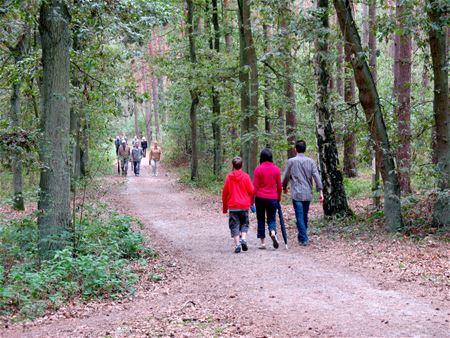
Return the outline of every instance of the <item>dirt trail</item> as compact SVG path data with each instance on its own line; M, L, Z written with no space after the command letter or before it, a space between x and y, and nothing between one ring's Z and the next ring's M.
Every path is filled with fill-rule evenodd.
M141 177L129 177L120 194L131 213L139 217L146 225L145 231L153 245L157 247L178 272L176 276L155 289L140 293L133 300L84 312L73 318L58 318L23 327L18 326L3 332L3 336L166 336L184 337L195 336L296 337L302 336L389 337L448 337L450 333L448 308L437 308L430 299L417 297L403 291L381 287L375 279L344 269L338 264L331 265L315 257L312 247L299 247L292 244L289 250L279 249L258 250L254 224L249 237L249 252L234 255L225 215L221 214L220 206L182 189L169 174L162 172L159 177L151 177L149 167L144 165Z

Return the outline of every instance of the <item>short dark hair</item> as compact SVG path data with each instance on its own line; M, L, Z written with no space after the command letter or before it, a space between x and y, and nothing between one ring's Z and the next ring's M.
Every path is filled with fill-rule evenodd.
M300 141L296 141L295 146L296 151L299 153L305 153L306 149L306 142L303 140L298 140Z
M260 164L264 163L265 162L273 162L273 156L271 150L267 148L265 148L261 151L260 156Z
M241 157L237 156L233 158L232 163L234 169L238 170L242 168L243 162Z

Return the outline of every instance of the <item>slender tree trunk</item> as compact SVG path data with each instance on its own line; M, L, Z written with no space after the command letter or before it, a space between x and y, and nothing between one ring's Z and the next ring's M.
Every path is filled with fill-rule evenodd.
M16 152L11 155L11 166L13 178L13 208L17 210L24 210L23 187L23 174L21 154ZM21 126L21 89L20 91L21 82L18 78L12 85L12 92L10 102L11 106L10 111L10 126L14 131L18 131ZM13 55L16 67L19 67L19 65L27 51L30 32L28 27L25 27L25 31L18 39L17 45L9 50Z
M377 82L377 48L376 31L377 27L376 14L376 0L369 0L369 24L368 41L368 45L370 56L370 62L369 60L370 69L375 85ZM375 140L371 140L372 142L372 186L373 202L376 208L380 208L381 204L380 194L381 190L380 183L380 169L382 165L382 157L381 150L378 145L380 143Z
M159 113L159 98L157 77L153 75L151 79L152 97L152 103L153 111L155 126L155 137L157 141L160 140L160 134Z
M212 97L212 112L213 116L212 123L212 127L214 143L214 160L213 171L215 176L220 176L222 169L222 153L221 122L221 116L220 95L213 85L211 89ZM218 55L220 52L220 38L221 36L219 24L218 9L217 0L212 0L212 22L214 30L214 37L210 39L210 48L215 50Z
M272 128L270 118L270 112L271 108L270 99L271 85L270 80L268 75L269 71L268 67L265 63L264 68L264 89L263 96L265 112L264 113L265 130L266 134L265 136L266 140L266 147L270 147L272 142ZM267 24L263 24L264 48L264 53L267 54L269 50L270 28Z
M224 22L224 28L225 32L224 36L226 51L227 53L231 53L232 49L232 28L228 13L230 4L230 0L223 0L223 4L224 16L223 20Z
M296 105L295 90L292 78L291 42L291 37L289 33L289 23L291 15L288 1L283 3L281 10L280 24L282 39L282 47L284 75L283 82L285 101L284 107L285 107L286 134L288 147L287 156L289 158L296 156L296 152L294 146L297 139L297 128Z
M328 53L329 22L328 17L328 8L329 4L328 0L318 0L317 7L320 13L321 28L319 36L316 42L315 71L316 81L316 100L315 107L316 133L320 165L325 198L323 206L325 215L329 216L338 215L351 215L352 213L348 205L343 183L343 177L339 167L339 161L332 122L332 115L330 111L329 86L330 78L326 56Z
M198 155L197 135L198 131L197 120L197 107L199 103L199 95L196 87L195 89L190 89L191 103L190 112L191 134L192 157L191 158L191 180L198 180L198 161L199 153ZM196 67L197 63L196 54L195 38L194 33L194 21L193 16L194 6L192 0L186 0L187 10L187 20L189 43L190 60L192 67Z
M135 100L132 104L132 108L134 119L134 123L135 135L138 137L140 137L141 133L139 126L139 112L138 105L136 101Z
M386 229L390 231L396 231L402 227L402 222L399 183L388 135L382 114L379 98L376 86L368 65L363 56L364 55L356 25L354 21L349 0L333 0L337 15L341 31L345 38L346 42L351 48L352 60L351 58L356 84L358 85L360 101L365 113L372 139L377 140L380 144L383 154L383 161L386 172L384 201L385 223Z
M24 210L23 185L22 160L19 153L14 153L11 157L11 165L13 177L13 205L14 209L19 210ZM20 126L20 83L13 83L12 87L10 121L10 125L13 129L17 131ZM20 62L21 58L15 57L16 63Z
M411 193L410 173L411 167L411 112L410 108L411 94L411 87L412 41L412 35L408 33L407 22L410 18L412 11L408 10L411 5L403 0L396 0L396 14L398 25L400 32L396 34L395 55L396 72L394 74L396 77L395 81L396 85L394 91L397 101L396 111L397 125L399 132L399 146L397 152L397 162L398 166L401 192Z
M41 161L43 165L40 180L40 191L38 207L40 212L38 217L39 233L39 250L42 257L48 256L55 250L61 249L67 244L68 234L71 228L70 193L69 134L70 120L69 91L70 83L69 68L70 32L69 28L70 20L70 15L65 1L57 0L50 0L42 3L40 10L39 28L41 37L43 73L41 90L42 106L42 115L41 126L44 138L41 142Z
M433 213L433 225L438 226L450 226L450 196L449 192L450 186L450 124L448 95L449 95L448 66L447 62L448 52L448 44L447 35L448 29L443 18L449 17L447 1L433 0L427 0L428 15L432 24L429 33L430 48L433 66L434 82L434 100L433 105L436 134L436 149L438 181L437 181L439 190Z
M249 0L238 0L239 12L238 10L239 21L241 61L240 78L242 87L241 92L241 107L243 118L241 139L242 147L242 151L244 155L244 169L252 177L257 164L258 146L258 99L259 95L258 90L259 85L258 80L257 60L255 47L253 41L250 17L250 5ZM245 68L249 68L248 72Z
M354 102L355 100L355 81L353 77L351 66L351 47L344 41L345 64L344 67L344 100L346 103L349 110L349 115L351 116L351 120L345 128L345 133L343 138L344 144L344 149L343 172L346 177L357 177L356 154L356 141L355 132L353 124L353 118L356 114L357 109ZM350 6L354 6L353 5L350 1Z

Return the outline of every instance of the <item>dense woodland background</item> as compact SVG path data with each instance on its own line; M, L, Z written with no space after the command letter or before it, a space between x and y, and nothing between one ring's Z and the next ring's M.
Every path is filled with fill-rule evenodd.
M318 159L325 187L324 213L328 216L352 215L346 192L357 184L373 199L374 210L383 206L386 230L402 230L410 221L402 217L402 201L416 195L434 201L432 226L441 227L449 224L448 33L448 2L443 0L333 1L224 0L146 1L31 0L27 1L4 1L0 8L0 138L2 199L10 198L16 209L22 210L25 202L38 200L39 247L42 255L65 247L75 220L70 205L80 186L96 176L110 172L114 160L112 139L117 135L138 136L162 143L167 162L190 163L189 179L209 186L222 181L233 155L241 154L245 161L245 170L252 174L260 151L265 146L273 148L277 165L283 168L287 158L294 155L293 142L299 138L307 140L309 156Z

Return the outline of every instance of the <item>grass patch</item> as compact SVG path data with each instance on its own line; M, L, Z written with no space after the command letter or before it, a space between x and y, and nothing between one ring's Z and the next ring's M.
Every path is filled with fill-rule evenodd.
M57 252L48 260L40 261L38 255L38 227L35 219L28 218L11 221L0 221L0 315L4 317L12 315L18 320L40 316L47 311L56 309L70 299L80 297L84 299L103 298L116 298L135 292L134 286L140 276L133 270L131 262L154 257L156 252L144 246L142 235L131 228L139 223L136 219L110 211L106 206L88 208L85 219L75 227L74 245Z

